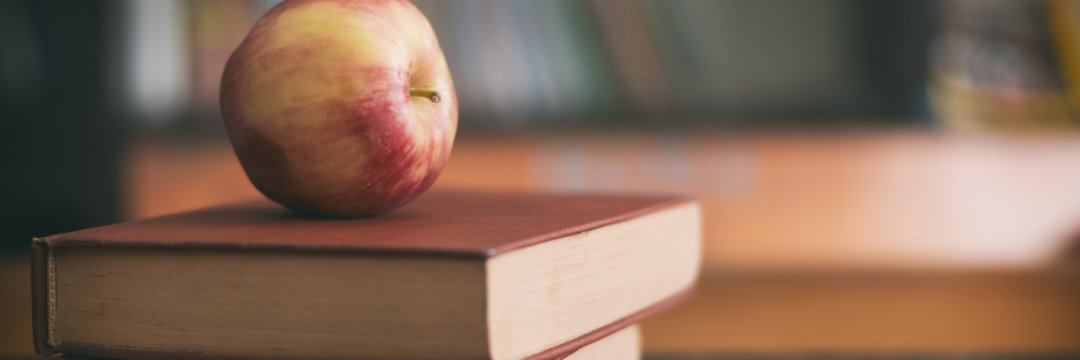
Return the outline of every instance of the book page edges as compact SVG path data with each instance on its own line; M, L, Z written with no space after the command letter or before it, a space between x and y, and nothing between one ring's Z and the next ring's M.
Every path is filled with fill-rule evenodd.
M577 343L588 344L683 301L691 292L698 279L701 263L701 205L695 201L686 201L674 206L627 219L623 222L607 226L585 235L573 235L529 248L520 253L515 252L506 257L497 256L488 260L488 331L507 330L512 322L500 321L499 311L508 310L508 305L518 313L529 310L530 306L511 305L510 298L523 296L560 297L562 305L550 304L556 306L567 306L573 300L558 294L589 281L589 277L601 276L610 271L639 280L648 280L634 275L636 271L624 272L625 266L651 268L643 262L651 263L659 256L668 258L675 262L662 269L652 267L665 275L663 281L669 285L659 286L660 295L624 314L633 314L624 318L614 318L598 324L599 330L581 329L580 336L565 338L563 343L545 344L552 347L541 350L534 356L506 351L510 342L491 338L491 358L559 359L569 354L558 349L574 349L581 346L567 345ZM536 271L552 273L563 281L552 284L556 288L536 293L537 285L528 285L532 290L515 290L510 293L493 293L509 283L544 282ZM630 263L608 264L614 267L598 268L597 256L618 256L622 259L631 259ZM567 247L581 250L563 258L554 258L543 254ZM633 249L642 246L635 257L621 257L628 253L619 253L618 249ZM562 273L561 268L572 269L573 274L584 275L576 279ZM661 250L644 256L639 251L643 249ZM632 231L632 238L625 238L626 231ZM592 244L581 249L576 246L585 243ZM631 241L635 237L645 242ZM551 317L542 321L557 321ZM510 334L522 334L511 329ZM530 333L541 329L531 328ZM596 254L614 250L604 255ZM669 226L680 226L676 230Z
M685 301L693 296L695 289L691 287L673 295L645 309L621 319L613 323L541 352L525 358L527 360L543 360L562 359L572 354L578 350L588 345L658 314L664 312Z

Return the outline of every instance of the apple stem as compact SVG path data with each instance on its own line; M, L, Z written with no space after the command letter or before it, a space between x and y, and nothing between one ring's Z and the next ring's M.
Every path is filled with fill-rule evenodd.
M414 89L409 91L410 96L415 96L424 97L428 99L434 103L440 103L442 99L441 100L441 96L438 91L432 90L422 90Z

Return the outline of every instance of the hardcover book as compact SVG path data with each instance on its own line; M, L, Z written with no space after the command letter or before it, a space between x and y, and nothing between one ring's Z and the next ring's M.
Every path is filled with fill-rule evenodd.
M700 209L695 201L671 196L531 193L434 190L405 207L377 217L358 219L319 219L300 216L265 200L236 204L39 238L34 240L34 333L39 353L97 357L338 358L421 359L562 359L679 301L694 287L700 261Z

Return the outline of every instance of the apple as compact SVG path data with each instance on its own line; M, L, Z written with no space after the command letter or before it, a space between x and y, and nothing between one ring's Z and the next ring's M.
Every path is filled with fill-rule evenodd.
M221 88L221 108L230 140L244 170L254 186L266 196L298 212L333 217L357 217L374 215L398 207L418 197L433 184L449 157L455 135L458 115L456 94L444 56L429 21L414 5L404 0L287 0L267 12L231 56L224 70Z

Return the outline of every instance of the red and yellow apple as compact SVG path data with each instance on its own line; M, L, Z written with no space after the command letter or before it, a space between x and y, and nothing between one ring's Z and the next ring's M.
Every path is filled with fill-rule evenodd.
M429 22L415 6L404 0L286 0L260 19L226 64L221 87L221 106L230 140L249 179L264 195L298 212L337 217L371 216L398 207L419 196L433 184L449 157L457 126L457 99L446 61Z

